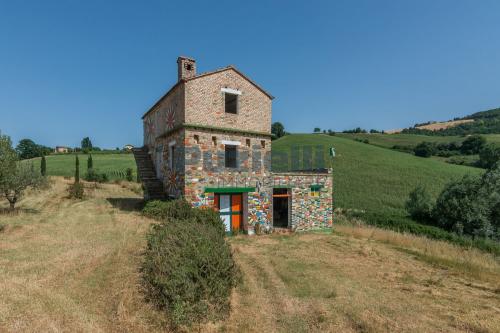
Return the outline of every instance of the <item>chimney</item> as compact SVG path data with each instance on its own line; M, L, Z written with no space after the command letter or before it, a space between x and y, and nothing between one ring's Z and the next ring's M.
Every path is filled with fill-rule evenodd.
M184 79L192 78L192 77L196 76L196 61L193 59L186 57L181 57L178 57L177 61L178 65L178 81L180 81Z

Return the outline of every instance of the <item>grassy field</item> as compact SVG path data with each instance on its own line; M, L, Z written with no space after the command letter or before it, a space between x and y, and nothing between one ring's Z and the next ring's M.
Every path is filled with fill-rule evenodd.
M438 143L443 143L456 142L460 143L464 141L466 137L456 136L432 136L408 134L380 134L376 133L372 134L366 133L336 133L337 136L354 140L359 139L363 140L368 139L370 144L386 148L391 148L396 145L405 146L415 146L424 141ZM487 134L482 136L484 136L488 142L500 145L500 134Z
M134 158L132 154L93 154L92 156L94 169L102 173L106 173L111 180L118 178L113 172L124 172L128 168L132 168L135 176L136 170L136 166ZM59 155L51 155L46 157L47 169L48 175L55 176L60 176L73 177L75 168L75 154L61 154ZM80 175L83 176L87 170L87 161L88 155L83 154L79 154L80 166ZM39 165L41 159L37 158L33 160L36 165Z
M408 154L374 146L335 136L307 134L286 136L273 142L273 151L289 151L293 145L321 145L326 148L335 147L337 156L333 160L334 203L336 207L365 210L369 213L380 213L389 215L406 216L404 205L409 192L419 184L425 185L430 192L436 197L444 185L454 179L458 179L467 174L478 175L484 171L476 168L448 164L438 160L421 158Z
M193 328L192 332L416 332L498 332L500 328L498 317L500 306L500 262L489 255L473 250L467 250L445 243L374 228L337 225L334 233L313 233L229 238L236 260L242 272L241 282L232 294L230 318L226 321ZM143 217L134 209L141 199L130 189L138 184L108 184L95 188L87 184L87 198L82 201L66 199L67 180L58 177L50 190L30 194L19 203L20 213L13 215L0 215L0 223L6 226L0 234L0 332L166 332L163 316L146 302L141 291L140 267L146 232L151 221ZM0 209L6 207L5 202L0 201Z

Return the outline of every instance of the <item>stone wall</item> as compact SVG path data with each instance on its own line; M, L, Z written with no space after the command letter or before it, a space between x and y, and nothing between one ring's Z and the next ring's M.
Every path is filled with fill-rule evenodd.
M185 186L184 197L196 207L213 206L214 193L205 193L205 187L251 187L257 190L247 194L248 225L252 226L254 223L271 224L271 214L270 191L265 185L271 177L270 169L271 153L271 140L267 137L262 137L254 135L243 135L207 130L186 129L184 142L186 158L185 167ZM224 140L240 142L237 155L237 168L225 168L225 151ZM217 141L214 145L213 137Z
M161 166L163 178L161 179L164 185L165 193L169 196L176 198L178 198L183 195L185 182L184 183L185 171L185 152L184 141L185 135L184 130L180 130L174 132L167 136L161 136L156 139L154 145L155 149L152 152L152 158L155 164L155 168L157 168L155 154L156 149L161 148L161 152L163 157L163 162ZM173 170L170 166L169 162L170 158L170 153L169 144L175 142L175 147L173 159Z
M193 79L186 82L186 91L185 122L189 124L198 124L226 128L232 128L245 131L250 131L271 133L271 98L265 94L254 85L232 69L228 69L223 71ZM225 104L224 93L220 90L223 88L229 88L243 92L239 97L239 107L238 114L234 114L226 113L224 109Z
M331 169L327 172L321 173L302 172L286 173L273 173L273 186L280 187L289 187L292 195L291 216L291 228L295 231L332 227L333 218L332 183L332 178ZM314 196L310 186L315 186L320 187L318 191L318 196Z

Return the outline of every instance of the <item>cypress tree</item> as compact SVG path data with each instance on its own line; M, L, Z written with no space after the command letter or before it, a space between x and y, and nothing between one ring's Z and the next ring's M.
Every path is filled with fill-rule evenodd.
M88 171L89 169L93 169L93 162L92 155L90 154L87 160L87 167Z
M41 174L41 175L45 177L46 175L46 162L45 155L42 155L40 168Z
M80 179L79 166L79 160L78 155L76 155L75 164L75 183L79 183Z

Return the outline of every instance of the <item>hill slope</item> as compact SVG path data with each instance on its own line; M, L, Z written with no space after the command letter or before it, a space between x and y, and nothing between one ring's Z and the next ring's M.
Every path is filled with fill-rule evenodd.
M447 182L460 178L466 174L480 175L481 170L469 167L447 164L437 160L420 158L407 154L354 141L349 139L332 136L308 134L287 135L273 142L273 153L289 151L292 146L322 145L326 153L329 147L335 147L336 156L333 161L334 202L336 207L362 209L369 214L379 214L405 216L404 204L409 192L419 184L424 184L435 197Z
M446 125L441 126L431 122L424 124L418 124L411 128L404 129L402 133L435 135L459 135L482 134L500 134L500 108L488 110L474 113L474 114L461 118L457 118L452 121L441 123Z

